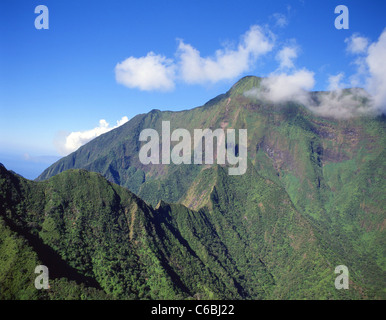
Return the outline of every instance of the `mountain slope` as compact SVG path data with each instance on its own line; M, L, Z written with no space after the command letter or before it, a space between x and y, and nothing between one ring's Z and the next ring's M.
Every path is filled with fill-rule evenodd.
M142 165L138 156L140 148L139 135L143 129L152 128L161 133L161 121L170 121L172 131L178 128L185 128L193 135L193 129L244 128L248 129L248 157L261 174L285 187L295 205L316 218L321 218L330 198L334 196L330 172L340 166L345 172L346 176L352 175L369 161L376 158L385 147L385 117L363 117L340 120L316 116L303 106L291 102L278 105L245 96L244 93L253 88L259 88L261 78L253 77L245 77L235 84L228 92L213 99L203 106L190 110L175 112L153 110L147 114L138 115L124 125L93 140L51 166L43 172L37 180L43 180L65 170L79 168L100 173L109 180L129 189L151 204L156 205L160 199L169 202L182 201L191 185L205 166L189 165Z
M334 276L333 270L335 262L323 248L323 243L315 235L316 231L311 225L295 208L282 188L262 177L251 167L241 181L235 177L230 177L222 167L216 166L203 171L215 182L206 206L195 212L180 204L168 204L162 201L154 209L128 191L105 180L102 176L82 170L69 170L43 182L32 182L16 176L0 166L1 213L6 224L12 226L18 237L35 238L41 243L33 248L41 255L42 245L51 248L58 256L62 263L66 263L71 271L66 274L57 270L59 266L56 260L44 261L54 278L52 288L40 294L40 298L71 298L68 292L88 291L88 298L126 298L177 299L186 298L269 299L326 298L331 299L366 298L366 291L354 273L351 281L355 289L350 291L338 291L333 287ZM37 263L32 253L30 259Z
M373 294L370 289L369 293L364 283L366 277L362 277L358 269L350 268L351 276L350 281L353 290L349 292L343 292L336 290L332 284L335 277L334 270L337 265L342 264L353 266L350 260L355 259L354 255L349 257L341 254L342 247L323 229L318 225L313 225L313 221L297 211L285 191L273 182L262 177L251 167L244 176L228 176L225 170L220 167L206 170L207 179L214 182L212 190L204 210L214 226L220 237L227 246L229 251L245 274L259 274L255 267L256 260L260 261L270 272L270 279L263 280L262 276L251 276L248 281L254 282L253 288L269 288L269 297L276 299L300 299L305 298L322 299L363 298ZM378 286L381 295L384 282Z
M97 283L106 293L116 298L181 298L198 294L206 298L237 297L237 291L232 286L228 289L202 262L180 235L167 220L167 216L158 210L154 210L130 192L108 182L98 174L81 171L68 171L42 183L34 183L13 175L1 167L1 213L11 222L15 224L26 233L36 236L45 244L59 254L62 259L83 276L95 279ZM55 272L56 265L46 265Z
M297 291L285 291L284 279L294 279L289 290L297 286L295 278L303 278L299 273L304 266L301 257L293 252L292 275L280 259L293 250L292 242L288 239L299 237L303 254L318 265L319 273L308 272L311 280L302 279L314 284L318 274L322 283L337 264L347 264L354 284L364 297L385 297L386 256L384 251L386 218L385 211L385 116L365 116L339 119L317 116L304 106L293 102L277 104L244 95L251 89L260 90L261 77L245 77L235 84L228 92L213 99L201 107L178 112L153 110L147 114L138 115L124 125L93 140L51 166L37 179L42 181L69 169L78 168L98 172L110 181L126 187L154 208L160 201L177 204L169 206L176 211L201 213L209 224L204 228L214 228L217 240L229 250L233 245L244 247L248 255L252 252L261 259L261 268L254 271L267 279L271 277L276 285L258 293L246 287L238 288L243 281L238 276L234 288L242 296L278 296L290 298L296 296ZM142 165L138 156L141 145L139 135L143 129L152 128L161 133L161 121L170 121L171 129L185 128L193 135L193 129L248 129L248 174L232 177L220 173L223 168L215 165ZM226 269L229 274L252 272L246 258L236 251L227 251L237 269ZM286 235L285 241L278 236L277 245L271 248L272 269L264 260L269 234L276 234L272 228L278 222L282 234ZM272 185L280 189L276 197L259 203L252 195L264 194L263 190L271 190ZM256 218L272 203L276 204L263 220ZM324 297L336 297L336 293L321 288ZM315 238L315 245L304 242L312 232ZM296 223L306 226L309 233L302 233ZM315 100L327 94L315 92L311 94ZM181 232L183 225L176 226L173 218L168 222ZM259 249L252 249L251 243L259 243ZM223 228L235 230L228 234L223 233ZM299 295L309 295L302 285L303 290ZM283 217L277 216L278 212L287 212ZM265 237L257 230L258 226L263 230ZM281 265L279 269L273 270L273 265ZM191 211L185 211L181 205L188 207ZM286 199L284 204L280 202L279 198ZM252 222L246 227L247 218ZM260 177L252 180L249 176ZM348 90L344 93L348 95L352 92ZM296 233L290 232L295 227Z
M161 204L157 209L151 208L130 192L108 182L98 174L71 170L40 183L30 182L7 171L1 166L1 214L9 225L12 225L18 234L23 234L30 238L34 237L41 242L36 248L39 252L44 245L52 248L69 267L74 272L84 277L79 280L92 279L91 284L115 298L185 298L189 297L208 298L240 298L246 296L245 289L234 281L233 267L225 246L212 231L213 229L205 217L182 206ZM193 245L182 235L174 221L188 214L194 222L200 224L200 232L204 232L208 237L207 241L199 238L200 246ZM52 275L56 277L65 275L57 271L57 261L45 261ZM212 253L214 243L218 244L223 256L208 258ZM269 273L263 269L264 275Z

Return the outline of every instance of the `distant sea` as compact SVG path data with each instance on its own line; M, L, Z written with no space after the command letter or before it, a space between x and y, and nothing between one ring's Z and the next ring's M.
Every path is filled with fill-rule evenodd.
M32 156L28 154L4 154L0 153L0 162L5 166L7 170L11 170L27 179L33 180L37 178L45 169L62 157L56 156Z

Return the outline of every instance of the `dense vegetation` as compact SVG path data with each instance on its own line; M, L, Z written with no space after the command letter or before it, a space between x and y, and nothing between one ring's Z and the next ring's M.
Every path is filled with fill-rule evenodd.
M203 299L386 299L385 214L385 117L363 117L339 120L315 116L303 106L292 103L276 105L243 96L245 91L259 86L260 78L247 77L237 82L227 93L217 97L201 107L181 112L163 112L156 110L137 116L124 125L95 139L50 167L33 183L0 167L1 258L0 277L0 298L79 299ZM172 129L185 128L191 131L195 128L248 128L248 172L241 176L228 176L227 167L190 165L142 165L138 158L140 145L138 138L142 129L153 128L161 132L161 120L170 120ZM33 289L34 266L42 263L50 267L50 289L42 292ZM349 268L350 290L335 290L335 267L342 264Z
M209 201L213 210L206 208L194 211L180 204L168 204L161 201L156 208L152 208L129 191L109 182L98 174L80 170L69 170L43 182L32 182L12 174L2 167L0 176L1 190L2 237L1 242L3 259L0 279L2 288L10 288L1 292L1 297L7 299L40 298L67 299L172 299L205 298L209 299L324 298L341 298L362 297L358 291L339 292L333 287L334 276L333 267L337 262L324 252L309 222L298 213L283 189L272 183L268 183L251 168L241 182L237 177L230 178L222 167L215 167L203 171L203 179L211 180L214 184ZM48 266L52 280L49 291L41 292L33 288L34 267L42 263Z

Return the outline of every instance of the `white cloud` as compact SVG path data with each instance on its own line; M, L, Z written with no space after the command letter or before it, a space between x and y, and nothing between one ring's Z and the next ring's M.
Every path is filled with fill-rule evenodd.
M187 44L180 40L176 53L176 60L170 59L150 52L143 58L130 57L115 66L115 71L116 81L130 88L137 88L141 90L157 90L164 91L174 89L176 79L190 84L195 83L201 84L239 77L242 73L251 69L253 65L259 57L272 50L274 41L274 35L268 31L265 32L261 27L254 25L242 36L236 50L232 50L227 48L217 50L213 57L201 57L200 52L191 45Z
M355 65L357 70L356 73L352 74L350 77L350 85L353 87L364 87L365 85L365 79L368 75L368 66L366 60L366 56L360 55L362 56L357 56L353 62L351 63Z
M298 54L298 50L297 47L292 47L286 46L277 53L276 58L279 62L280 64L279 68L282 69L288 68L289 69L294 68L294 64L293 60L297 58Z
M342 71L341 73L337 73L339 74L329 76L328 80L329 84L328 86L328 90L332 91L340 89L344 86L342 82L343 77L344 79L344 74Z
M369 41L367 38L360 36L356 33L357 34L354 34L350 37L345 39L345 43L347 43L347 51L352 54L365 53L368 46Z
M349 77L351 87L357 87L364 86L364 80L368 72L368 67L366 61L366 56L369 45L369 39L360 36L357 32L350 37L345 39L345 43L347 44L346 50L351 54L356 56L352 63L352 64L356 66L357 72Z
M128 118L127 116L123 116L120 120L117 121L117 125L113 128L116 128L126 123L127 121L128 123Z
M293 60L297 58L298 54L298 48L295 44L291 46L286 46L277 53L276 58L280 64L278 69L267 77L262 79L260 88L254 88L244 93L247 96L269 101L275 103L281 103L289 101L295 101L303 104L307 104L309 100L309 92L315 85L314 72L308 70L304 68L299 70L294 69L294 64ZM287 70L292 69L291 74L282 70Z
M262 80L261 84L261 88L255 88L245 92L245 96L255 97L277 103L289 101L296 101L305 104L308 98L308 90L313 89L315 82L314 77L314 73L306 69L302 69L290 74L283 73L277 74L272 74Z
M276 13L272 15L272 16L275 21L275 25L282 28L288 25L288 20L284 14L278 13Z
M145 57L136 58L134 57L130 57L120 63L117 64L115 68L116 81L130 88L137 88L144 91L155 90L166 91L174 88L175 67L172 60L167 59L163 56L154 54L153 52L149 52Z
M366 58L366 62L368 67L369 73L366 84L366 89L372 94L374 101L375 107L382 112L386 112L386 28L380 36L377 42L372 43L368 49L368 54Z
M72 152L77 150L80 147L95 138L101 135L122 125L128 121L128 118L125 116L118 120L116 126L110 127L106 120L102 119L99 122L99 126L89 130L83 131L72 132L68 134L61 133L59 137L56 139L55 144L60 155L67 155Z
M318 115L342 119L346 119L354 116L375 114L386 111L386 28L375 43L370 44L368 39L355 34L345 40L347 44L347 51L356 55L353 63L357 66L357 72L350 77L350 85L354 87L363 86L365 90L360 88L342 89L349 86L343 82L345 73L339 73L328 78L328 92L318 93L317 98L308 91L314 87L314 80L313 73L305 69L288 74L284 73L273 73L267 78L263 79L261 88L256 88L244 93L248 96L269 100L276 103L288 101L293 101L301 103ZM285 47L277 55L280 65L279 70L294 67L293 61L296 57L296 52L291 51L289 47Z
M373 113L374 111L373 106L362 102L371 98L365 90L358 88L354 88L349 90L339 89L327 92L320 93L318 97L318 102L310 99L306 105L310 110L319 115L327 117L331 117L341 119L345 119L356 116Z
M294 72L295 73L289 75L284 73L280 74L273 74L261 81L261 88L255 88L243 93L248 97L256 98L270 101L276 103L281 103L289 101L297 102L303 105L316 114L323 116L344 119L359 115L368 114L375 111L369 104L363 104L364 100L370 99L370 96L362 89L357 88L348 90L341 89L337 89L343 76L342 73L330 77L330 86L333 91L321 92L316 96L313 96L310 91L314 85L314 73L305 69Z
M213 57L201 57L200 52L189 44L185 44L182 40L180 40L177 53L179 60L180 75L183 80L188 83L200 83L215 82L226 79L232 79L239 76L244 72L249 70L259 57L272 50L274 41L272 34L266 33L260 27L255 25L250 28L243 36L236 50L224 49L218 49Z
M346 50L355 55L353 63L357 68L356 73L350 76L350 85L354 87L363 87L371 96L371 112L375 111L379 112L386 112L386 32L386 28L381 34L377 41L370 44L368 39L355 34L344 41L348 44Z
M356 73L350 77L350 85L354 87L362 86L366 89L354 88L348 90L342 88L350 86L343 82L345 76L343 72L328 76L328 91L313 95L310 91L315 85L314 73L306 69L294 70L294 61L298 54L298 46L286 46L277 53L276 58L280 64L278 69L267 77L263 79L259 88L254 88L244 93L247 96L277 103L292 101L300 103L318 115L342 119L346 119L355 116L380 113L379 111L386 112L386 28L377 41L369 45L368 39L355 34L345 40L347 44L347 51L355 55L354 63L357 69ZM293 70L289 74L288 70Z

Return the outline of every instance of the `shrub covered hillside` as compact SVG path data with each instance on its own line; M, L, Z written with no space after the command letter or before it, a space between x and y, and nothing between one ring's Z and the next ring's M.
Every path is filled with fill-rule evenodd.
M6 299L165 299L298 299L338 299L382 297L382 293L366 283L359 269L350 269L350 290L336 290L334 286L334 268L338 263L349 262L349 257L341 257L340 246L333 244L319 228L313 227L310 221L297 211L283 188L261 176L251 167L242 180L228 176L225 169L217 165L201 172L201 179L210 181L213 185L205 206L195 211L181 204L168 204L162 201L154 209L128 190L109 182L99 174L80 170L69 170L42 182L30 182L0 167L1 225L1 298ZM50 270L50 288L44 292L34 289L34 267L44 263Z

